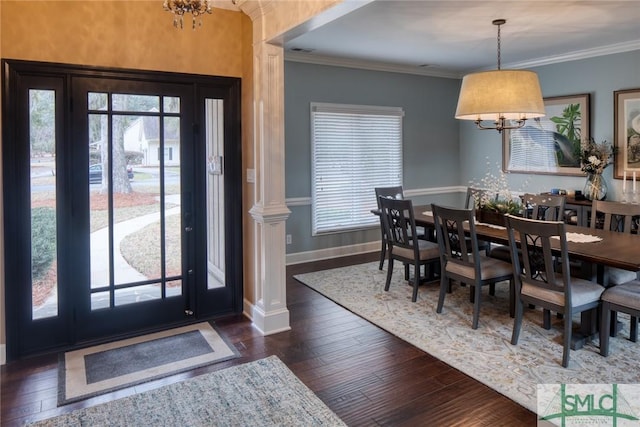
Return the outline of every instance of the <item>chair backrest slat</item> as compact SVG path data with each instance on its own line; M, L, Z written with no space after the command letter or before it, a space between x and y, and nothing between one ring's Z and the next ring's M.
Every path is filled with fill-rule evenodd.
M560 221L546 221L529 219L506 215L506 220L514 272L521 272L515 276L517 290L525 284L565 294L560 300L570 301L571 296L569 270L565 224ZM521 267L517 249L519 243L521 251L523 264ZM561 264L562 274L557 274L556 268ZM559 250L560 264L556 261L559 257L554 255Z
M380 209L380 197L390 198L395 199L404 199L403 190L403 186L392 186L388 187L375 187L375 193L378 206L378 209Z
M448 263L459 264L466 267L471 267L475 270L477 277L480 277L480 258L477 238L475 230L474 213L474 209L458 209L432 204L432 211L434 218L434 224L442 260L442 266Z
M523 211L523 216L531 219L553 221L558 221L563 220L565 204L565 197L558 195L534 194L526 193L523 197L524 208Z
M417 235L414 215L412 201L408 199L397 199L382 197L379 197L380 212L383 223L388 244L392 247L395 246L406 248L417 251L418 246L412 237Z
M467 192L464 207L466 209L478 209L482 204L487 194L487 190L473 187L467 187Z
M627 233L638 232L638 222L640 218L640 205L625 203L594 200L592 203L590 228L595 229L602 229Z

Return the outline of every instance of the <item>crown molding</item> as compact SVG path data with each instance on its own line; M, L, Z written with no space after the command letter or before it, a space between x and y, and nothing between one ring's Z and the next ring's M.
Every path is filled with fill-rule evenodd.
M354 59L319 55L300 52L285 51L284 57L285 61L306 63L320 65L336 66L349 68L364 69L374 71L392 72L437 77L459 79L463 76L459 73L441 69L427 67L423 68L416 66L405 65L381 62Z
M427 76L460 79L465 75L473 71L461 72L427 67L423 68L415 66L389 63L320 55L302 52L285 51L284 56L285 61L297 62L321 65L336 66L377 71L392 72ZM601 56L632 51L640 50L640 39L622 43L601 47L572 52L566 54L543 57L531 60L504 64L503 68L516 69L521 69L591 58ZM487 70L492 68L482 68L474 71Z
M518 69L523 68L527 68L571 61L591 58L595 57L627 52L631 51L640 50L640 39L627 42L577 51L571 52L565 54L538 58L528 61L506 64L507 68L513 68Z

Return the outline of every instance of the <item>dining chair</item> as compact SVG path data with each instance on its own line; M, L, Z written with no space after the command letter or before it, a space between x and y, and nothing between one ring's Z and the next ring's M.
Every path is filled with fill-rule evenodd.
M551 326L550 312L562 313L564 330L562 367L567 367L569 363L573 315L591 310L593 316L597 316L603 287L597 283L571 276L568 263L567 241L564 221L543 221L506 215L506 223L512 259L512 265L515 282L515 317L511 343L517 345L522 324L524 304L530 304L543 309L543 327L549 330ZM559 240L560 256L557 262L552 251L554 238ZM519 247L521 251L522 265L518 253Z
M638 233L638 218L640 218L640 205L625 203L608 201L594 200L592 203L590 223L590 228L595 229L601 229L624 233ZM640 279L638 273L636 272L613 267L606 267L601 270L602 276L598 280L607 287L617 286ZM607 325L609 325L609 335L613 337L617 335L618 323L616 310L607 310ZM593 266L587 266L588 273L584 275L588 277L595 277Z
M466 209L471 209L475 210L479 209L486 200L488 192L488 190L469 186L467 190L464 207ZM479 240L478 243L480 251L484 250L486 255L489 255L491 248L491 243L487 241Z
M543 194L537 194L525 193L522 198L523 202L524 212L523 216L531 219L551 221L562 221L564 217L565 203L566 199L563 195Z
M557 195L537 194L525 193L522 197L523 208L522 215L525 218L550 221L559 221L563 219L564 214L565 200L564 196ZM500 245L491 249L489 256L511 263L510 245Z
M590 224L590 228L595 229L602 229L625 233L638 232L637 223L636 221L640 218L640 205L636 204L606 201L594 200L592 204ZM614 285L619 285L629 281L638 279L638 273L632 271L611 267L604 268L604 278L602 282L607 286Z
M378 210L381 211L381 206L380 199L381 197L397 199L403 199L403 190L402 186L392 186L390 187L376 187L374 190L377 203ZM387 240L385 232L384 221L382 215L380 215L381 244L380 259L379 266L379 270L382 270L384 265L384 261L387 255Z
M380 197L396 199L404 199L403 188L400 184L400 186L380 187L374 188L378 209L379 210L381 209L380 202ZM384 261L386 258L387 246L387 239L386 239L384 226L382 221L382 217L380 217L381 241L381 250L380 255L379 270L382 270L384 265ZM418 234L418 238L426 239L426 233L424 227L416 227Z
M619 285L610 287L605 290L601 297L602 304L601 311L600 344L600 354L607 357L609 353L609 336L614 336L611 332L611 321L616 319L611 313L623 312L630 316L630 341L637 342L638 330L638 318L640 318L640 280L635 280Z
M467 189L464 207L466 209L476 209L480 208L485 200L488 190L469 186Z
M451 288L451 281L454 280L471 286L472 298L474 304L472 324L472 329L477 329L479 318L482 286L494 284L501 281L509 280L510 286L510 314L513 314L513 276L511 265L502 261L488 257L480 253L475 227L473 209L458 209L432 204L432 209L440 255L440 291L436 312L442 313L445 297Z
M412 302L417 301L418 288L421 282L420 266L430 267L433 272L439 260L439 249L437 243L412 237L417 235L412 200L396 199L380 197L381 215L384 226L388 249L388 268L385 286L385 291L389 290L393 269L394 260L400 260L405 266L405 279L410 280L408 273L409 265L413 265L414 272ZM425 271L425 278L430 275Z

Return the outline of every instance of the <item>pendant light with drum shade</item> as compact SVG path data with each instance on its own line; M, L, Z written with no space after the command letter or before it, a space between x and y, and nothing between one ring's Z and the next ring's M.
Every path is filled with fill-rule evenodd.
M500 31L500 26L506 23L506 19L497 19L491 22L498 27L497 50L498 66L497 70L474 73L464 76L462 83L455 116L456 119L473 120L479 129L494 129L501 133L503 129L515 129L524 126L526 120L545 116L544 104L537 75L533 71L521 70L501 70ZM491 121L492 125L484 124L483 121Z

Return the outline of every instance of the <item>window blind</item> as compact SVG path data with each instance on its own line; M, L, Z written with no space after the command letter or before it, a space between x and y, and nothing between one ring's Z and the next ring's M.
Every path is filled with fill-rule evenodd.
M311 103L312 153L312 231L314 235L368 227L379 224L379 220L370 211L377 208L374 187L402 185L402 125L403 109L395 107L359 106L318 103Z

